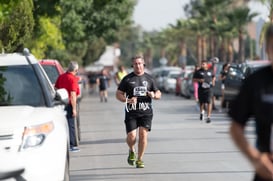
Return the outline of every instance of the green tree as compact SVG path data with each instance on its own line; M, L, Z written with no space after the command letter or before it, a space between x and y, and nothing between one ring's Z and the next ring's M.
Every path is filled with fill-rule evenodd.
M120 30L116 34L118 38L117 42L119 42L120 47L121 51L120 64L125 64L123 65L130 66L131 64L131 58L136 54L141 51L144 51L146 45L142 44L141 43L139 36L139 35L141 31L140 27L136 27L131 25L130 25L120 28ZM148 40L148 36L144 35L144 38L145 36Z
M60 0L52 0L48 1L40 0L33 0L34 7L33 12L35 24L31 39L27 43L27 47L29 47L31 51L36 57L40 59L45 58L51 58L60 59L57 57L51 57L52 55L51 51L64 51L64 45L62 39L62 33L60 29L61 20L60 11L61 10L60 5Z
M33 31L34 24L33 13L32 14L33 8L33 4L32 0L22 0L17 3L17 1L7 4L9 5L8 12L2 22L0 26L0 40L1 40L0 44L6 51L11 52L19 50L23 47L26 41L30 38Z
M245 61L245 54L244 49L245 51L244 45L244 41L245 27L248 23L252 21L252 18L256 16L258 14L256 13L250 13L250 9L247 7L240 7L236 8L231 12L227 14L227 17L232 25L234 25L238 33L239 47L238 57L238 61L241 62Z
M130 23L134 5L134 0L121 0L117 1L111 0L84 0L80 1L68 0L61 0L62 14L62 21L61 28L63 33L63 37L67 50L73 54L80 59L85 56L87 52L88 48L88 44L101 38L103 38L107 44L110 44L117 40L116 32L122 27ZM85 63L86 65L95 60L93 59L85 59Z
M0 25L4 20L10 13L13 9L13 7L15 7L19 1L20 0L0 0Z
M226 31L231 31L230 25L226 18L226 13L231 11L231 6L234 0L228 0L224 1L220 0L191 0L189 4L187 4L184 8L189 18L190 25L191 29L197 32L197 55L198 59L206 59L207 55L210 57L219 56L219 49L224 50L224 39L223 35L224 35ZM206 43L208 43L208 50L207 49ZM206 50L209 53L206 54Z
M56 57L51 57L50 52L53 50L63 50L66 48L65 47L62 40L62 34L59 28L60 24L60 17L58 16L52 17L50 18L45 16L41 16L39 19L38 23L39 29L39 33L35 34L30 42L29 40L28 42L28 46L31 50L31 51L36 57L40 59L47 58L55 58L59 59Z
M54 17L60 15L60 0L51 0L47 1L43 0L33 0L34 6L34 15L37 20L42 16L43 17Z

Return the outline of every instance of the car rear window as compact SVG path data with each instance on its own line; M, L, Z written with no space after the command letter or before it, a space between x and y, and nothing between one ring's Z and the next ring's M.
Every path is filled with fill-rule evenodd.
M42 64L42 66L47 74L52 84L56 84L55 83L59 75L58 71L56 67L52 65L46 65Z
M40 106L44 106L45 102L41 88L34 71L33 70L30 65L22 65L18 66L0 67L0 104L1 106L14 105L19 105Z

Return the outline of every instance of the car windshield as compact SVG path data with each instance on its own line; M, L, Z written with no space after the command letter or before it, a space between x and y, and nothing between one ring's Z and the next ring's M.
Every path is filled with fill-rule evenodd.
M246 77L260 69L269 65L265 64L261 64L259 65L255 65L247 67L244 69L243 68L243 72Z
M43 64L42 66L47 74L52 84L56 84L55 83L59 75L58 71L56 67L52 65L45 65Z
M45 101L43 95L40 85L31 66L27 65L21 65L19 66L10 66L0 67L0 106L24 105L35 106L41 106L45 105Z
M172 78L176 79L179 75L179 73L175 74L170 74L170 78Z

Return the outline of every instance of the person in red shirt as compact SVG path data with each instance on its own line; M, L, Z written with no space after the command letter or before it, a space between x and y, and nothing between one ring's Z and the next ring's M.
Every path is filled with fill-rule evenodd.
M68 122L69 127L70 145L70 151L75 151L73 152L79 151L79 147L78 149L76 143L75 130L75 126L74 122L77 115L77 97L79 94L79 90L78 79L76 76L79 67L77 62L70 62L69 66L68 67L67 72L59 76L55 84L56 89L64 88L67 90L69 97L69 103L65 108L66 112L67 110L67 115L66 115Z

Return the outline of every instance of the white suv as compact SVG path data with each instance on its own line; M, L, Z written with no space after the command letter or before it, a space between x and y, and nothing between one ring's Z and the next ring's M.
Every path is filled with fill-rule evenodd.
M46 74L34 56L25 51L24 53L0 54L0 113L1 117L0 126L0 155L14 158L21 163L25 170L22 176L25 180L32 181L58 181L62 180L69 181L69 138L67 121L65 116L64 105L68 100L68 95L66 90L62 89L55 91ZM2 161L0 156L0 163L5 166Z

